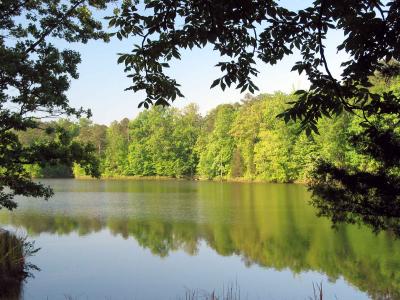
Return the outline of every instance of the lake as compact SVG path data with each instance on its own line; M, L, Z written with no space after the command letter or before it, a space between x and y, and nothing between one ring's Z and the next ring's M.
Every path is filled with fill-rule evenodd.
M328 219L316 217L316 211L307 203L311 196L303 185L282 184L175 181L83 180L56 179L42 181L54 187L56 195L47 202L43 200L18 198L19 208L13 212L0 210L0 223L6 228L27 236L41 250L28 260L42 270L33 272L34 277L26 280L21 288L22 299L124 299L184 299L187 291L214 292L219 296L229 288L234 288L242 299L309 299L313 294L313 285L322 283L325 299L400 299L400 242L386 233L375 235L367 228L352 225L340 226L334 231Z

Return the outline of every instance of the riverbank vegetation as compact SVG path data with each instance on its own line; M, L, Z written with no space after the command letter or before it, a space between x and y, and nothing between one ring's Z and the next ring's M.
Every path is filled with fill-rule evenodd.
M87 119L81 119L75 122L64 119L55 122L42 124L43 128L55 126L63 128L73 141L93 144L99 161L101 174L106 177L145 176L184 178L254 180L263 180L273 182L282 182L307 181L313 169L314 163L321 158L337 167L372 172L378 168L378 162L368 156L357 151L351 143L350 137L362 132L362 117L349 113L344 113L337 117L321 119L317 125L318 135L309 136L301 131L300 124L293 121L286 122L282 119L276 119L277 115L288 107L290 102L296 99L297 95L278 92L274 94L262 94L256 97L247 96L240 103L219 105L204 116L199 113L198 107L192 103L182 109L156 106L142 112L135 118L130 120L126 118L120 121L115 121L108 126L95 124ZM87 175L79 165L72 167L49 164L43 168L38 165L30 165L27 169L33 177L78 177ZM18 133L23 144L50 142L55 137L47 134L45 130L35 129ZM386 90L399 93L400 87L393 79L390 84L376 77L373 89Z
M242 294L239 286L237 282L234 284L228 284L228 286L223 288L221 293L216 292L215 290L211 292L204 291L200 290L195 290L187 289L185 293L185 298L177 298L180 300L239 300L242 298L241 295ZM312 283L313 291L313 295L307 298L307 300L323 300L324 298L322 283Z
M21 299L22 284L25 278L31 276L30 271L33 269L38 270L38 268L26 261L27 257L37 252L40 249L35 249L34 244L30 242L27 242L25 238L21 237L0 228L0 299L10 300L13 299Z

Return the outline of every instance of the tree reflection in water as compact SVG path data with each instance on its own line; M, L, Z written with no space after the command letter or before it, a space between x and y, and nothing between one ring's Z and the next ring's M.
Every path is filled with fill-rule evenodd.
M196 255L200 243L204 242L219 254L224 256L236 254L241 256L247 265L256 264L261 266L278 270L289 269L294 273L313 271L324 273L333 281L341 277L375 299L400 299L400 242L387 233L376 235L366 228L349 225L340 226L336 231L332 230L330 222L324 218L315 218L315 211L307 202L309 195L302 186L277 185L267 191L264 185L212 185L200 185L192 200L181 200L175 192L163 190L148 201L140 201L140 210L147 213L138 216L137 201L131 199L124 202L116 201L109 201L106 211L92 212L86 202L87 212L70 207L62 212L53 209L46 212L30 207L29 210L22 207L17 213L0 212L0 223L24 227L31 236L45 232L62 235L74 232L85 235L107 228L112 234L135 238L141 246L150 249L153 254L164 257L172 251L183 249L190 255ZM165 201L161 199L168 191L172 201Z

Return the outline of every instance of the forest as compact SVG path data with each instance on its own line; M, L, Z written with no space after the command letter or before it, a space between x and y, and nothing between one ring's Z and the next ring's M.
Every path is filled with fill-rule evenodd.
M219 105L205 115L201 115L197 104L189 104L182 109L171 107L156 106L140 112L136 118L112 122L109 126L96 124L85 118L74 121L65 119L44 123L39 128L18 132L20 140L25 145L45 143L58 138L56 134L48 134L47 128L61 127L74 141L91 143L94 147L99 162L101 175L105 177L146 176L158 176L180 178L262 180L272 182L305 182L309 177L316 161L322 159L344 169L372 172L377 168L379 163L370 157L357 151L350 143L350 137L362 132L361 116L346 112L337 117L320 119L317 128L319 134L307 135L296 121L286 122L276 116L287 108L297 95L277 92L273 94L261 94L255 97L248 95L239 103ZM54 165L50 162L47 166L31 165L26 167L32 177L81 177L86 175L85 170L76 164L72 168L61 165ZM375 75L372 89L377 92L388 91L398 94L400 87L397 78L387 81Z

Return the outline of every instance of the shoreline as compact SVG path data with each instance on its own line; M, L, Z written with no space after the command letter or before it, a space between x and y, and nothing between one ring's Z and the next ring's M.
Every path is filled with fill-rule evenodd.
M233 178L216 178L210 179L198 177L182 177L160 176L124 176L118 175L120 176L102 176L99 178L94 178L90 176L76 176L72 178L68 178L66 179L89 180L128 180L137 181L141 180L146 181L144 180L165 181L198 181L221 182L244 183L258 183L281 184L296 184L307 185L309 181L305 180L297 180L290 182L282 182L270 181L262 179L250 179L241 177ZM62 178L52 178L55 179L64 179ZM48 177L44 179L49 179Z

